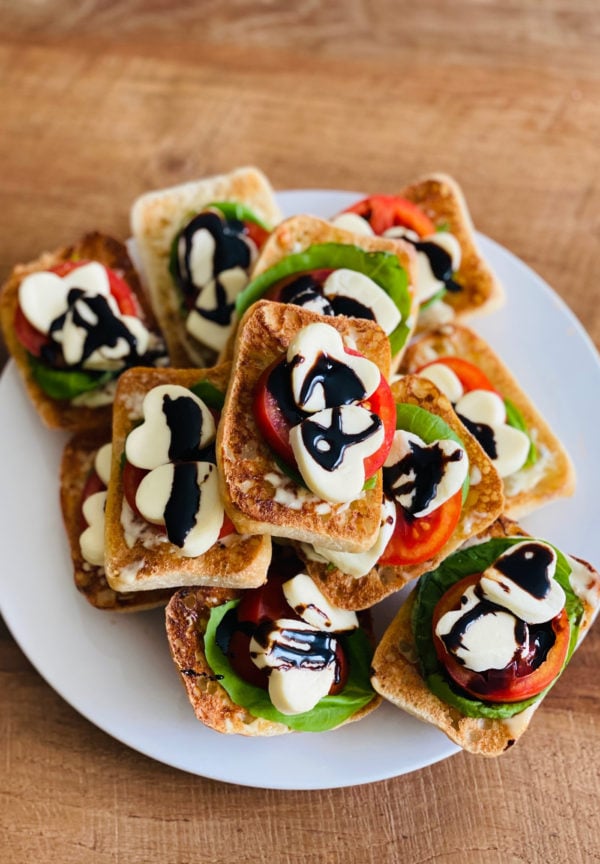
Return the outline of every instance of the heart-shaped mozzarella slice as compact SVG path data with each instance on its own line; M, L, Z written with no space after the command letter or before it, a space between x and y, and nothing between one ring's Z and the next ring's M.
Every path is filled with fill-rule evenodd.
M320 631L348 631L358 627L359 623L355 612L344 610L334 606L328 601L308 574L300 573L284 582L282 586L284 595L288 603L305 622Z
M443 363L433 363L420 371L418 376L426 378L432 382L448 399L451 403L456 404L463 396L464 390L459 378L451 368Z
M48 333L53 322L66 312L68 305L68 295L72 288L78 288L87 293L110 296L108 275L105 268L97 262L91 262L75 269L62 277L48 271L41 271L30 274L24 278L19 287L19 305L30 324L42 333Z
M329 407L361 401L369 397L379 386L381 374L376 364L364 357L346 353L340 332L328 324L315 322L301 329L289 345L287 353L287 360L291 367L291 380L293 396L298 407L307 412L317 412Z
M566 599L564 590L554 577L557 559L556 552L550 545L537 541L525 541L511 547L498 558L492 567L486 569L480 580L480 584L486 598L508 609L521 619L531 624L543 623L552 619L563 609Z
M87 526L80 536L79 541L81 553L86 562L95 566L104 566L104 540L105 518L105 507L107 495L107 491L101 491L88 496L83 503L82 510Z
M503 424L506 419L506 409L502 397L495 392L484 390L472 390L465 394L455 405L456 413L474 423L487 425L493 427Z
M369 222L357 213L347 212L338 215L331 220L332 224L338 228L349 231L355 234L366 236L373 236L374 232Z
M218 538L222 526L224 511L219 492L216 465L205 462L188 462L175 465L170 463L161 465L151 471L142 479L136 494L136 505L140 513L146 520L155 524L165 525L170 542L179 547L184 557L197 557L212 547Z
M109 442L101 447L97 452L94 461L94 467L96 472L104 484L107 486L109 482L111 473L112 453L112 444Z
M460 490L465 480L469 468L468 455L462 446L453 440L447 439L437 440L427 445L419 436L404 430L396 430L390 452L384 464L384 488L410 515L419 518L427 515L438 508Z
M210 280L201 289L196 300L195 308L191 310L186 319L186 330L199 341L216 351L221 351L224 347L230 333L234 312L235 299L248 282L247 271L240 267L235 267L218 274L216 278Z
M125 450L127 460L137 467L150 470L170 461L193 461L200 450L212 442L216 434L215 422L211 413L203 401L188 389L179 385L168 384L152 388L144 398L142 406L144 421L132 430L126 439Z
M519 470L524 464L527 458L531 444L529 437L523 431L507 425L503 425L493 430L496 445L497 457L492 461L501 478L507 477Z
M380 418L360 406L346 405L340 407L327 409L316 413L290 430L289 439L299 470L305 483L316 495L332 503L344 503L358 498L365 481L364 460L377 451L384 442L384 429Z
M401 313L388 294L376 283L363 273L345 268L334 270L323 283L323 292L325 297L335 302L334 308L337 314L345 314L356 317L373 318L388 336L401 323Z
M487 437L489 441L484 447L492 459L495 467L501 477L507 477L522 467L527 458L531 443L526 433L506 424L506 411L503 399L497 393L481 390L473 390L464 395L455 406L456 414L477 426L489 427ZM479 437L476 428L474 433Z

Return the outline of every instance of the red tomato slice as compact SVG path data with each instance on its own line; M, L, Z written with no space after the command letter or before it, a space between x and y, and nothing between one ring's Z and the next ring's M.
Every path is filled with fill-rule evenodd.
M437 603L432 620L432 633L437 656L450 678L464 690L476 698L491 702L515 702L525 700L537 695L549 686L560 673L567 655L570 639L570 626L565 608L550 623L554 632L555 640L544 661L537 666L533 666L536 660L535 654L518 664L514 663L502 670L490 670L484 673L474 672L468 669L446 650L443 642L435 634L435 629L439 620L447 611L459 609L461 604L461 598L467 588L479 581L481 574L473 574L460 580L449 589Z
M459 520L462 507L462 489L426 517L408 518L402 506L396 505L396 523L393 535L378 563L383 566L411 565L425 562L432 558L441 550L453 533Z
M462 358L453 356L444 356L425 364L417 370L417 373L430 366L439 363L446 365L453 371L460 381L465 392L476 390L485 390L498 392L482 370L474 364Z
M256 223L249 221L244 222L245 232L250 239L254 242L258 250L261 250L271 233Z
M415 231L421 238L435 233L435 224L420 207L409 200L399 196L387 195L372 195L347 208L345 212L357 213L368 221L375 234L381 235L391 227L402 226Z
M16 337L22 346L32 355L36 357L40 356L43 347L51 342L50 337L33 327L27 319L18 304L15 310L15 314L13 324Z
M91 470L85 483L82 494L82 503L89 497L94 494L103 491L107 488L105 484L95 470Z
M256 386L253 408L254 414L259 430L272 450L291 467L296 468L296 463L289 440L289 431L295 423L292 423L267 385L271 374L284 360L277 360L263 372ZM359 404L381 417L384 429L384 440L379 449L364 461L366 479L371 478L384 463L392 444L396 425L396 405L390 388L385 378L381 375L379 386L371 396ZM346 348L347 353L360 356L359 352ZM303 418L302 412L298 412L298 423Z

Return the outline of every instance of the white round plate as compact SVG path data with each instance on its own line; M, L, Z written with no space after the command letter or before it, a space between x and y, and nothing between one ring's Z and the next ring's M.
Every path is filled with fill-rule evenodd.
M363 721L326 734L299 733L261 740L220 735L202 726L194 716L169 655L161 611L126 615L95 611L76 591L59 506L58 471L65 435L44 430L23 391L13 363L9 364L0 382L0 450L4 467L0 500L2 519L2 575L0 581L0 611L19 645L43 677L73 708L113 737L153 759L201 776L254 787L302 790L339 787L372 782L414 771L458 752L443 734L385 703ZM524 522L527 529L588 560L600 562L600 540L595 517L600 458L596 437L600 424L600 400L589 399L589 393L600 392L600 360L589 338L568 308L538 276L498 244L480 236L480 248L506 287L506 306L489 317L476 320L475 327L503 357L569 449L577 467L579 482L576 497L549 505ZM331 216L361 196L346 192L307 190L282 193L278 196L283 212ZM399 597L382 602L375 612L380 631L398 606Z

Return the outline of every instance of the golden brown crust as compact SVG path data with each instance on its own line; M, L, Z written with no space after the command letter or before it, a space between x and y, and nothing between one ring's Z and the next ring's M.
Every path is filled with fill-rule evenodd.
M455 532L438 554L424 562L408 566L375 566L366 576L358 578L343 573L335 567L310 560L306 562L307 570L329 601L342 608L361 609L371 606L402 587L425 572L434 569L447 557L468 539L482 531L501 514L503 506L502 483L491 462L475 439L458 419L450 403L431 382L416 376L406 376L392 384L392 390L397 404L406 403L420 407L440 417L453 429L463 442L468 455L471 474L476 467L482 476L479 482L471 485Z
M349 505L329 505L299 487L278 468L271 451L259 432L252 410L254 389L263 371L273 362L284 355L291 340L303 326L323 318L298 306L260 301L250 308L242 320L237 341L232 374L217 438L217 456L225 508L239 531L265 533L300 541L318 543L347 551L359 551L373 544L378 530L381 493L381 476L374 488ZM346 341L378 365L385 378L389 374L390 352L388 339L380 328L371 321L339 317L325 319L340 332ZM289 492L292 496L291 505L283 500Z
M526 729L534 712L543 700L538 700L533 706L507 720L476 718L467 717L456 708L444 702L430 691L420 673L412 628L411 618L416 595L414 590L409 596L384 634L377 648L372 665L372 683L376 690L387 700L420 719L435 725L457 744L469 752L486 756L498 756L515 743ZM493 537L516 536L529 536L515 522L502 518L481 535L482 542ZM596 595L600 589L600 576L587 564L591 578L596 587ZM592 609L588 608L588 613L582 624L581 633L585 632L593 619Z
M461 266L453 279L463 288L459 292L448 292L444 297L444 303L451 307L457 319L461 320L495 310L504 302L504 291L499 281L479 251L473 225L464 195L458 183L451 177L442 173L434 173L418 179L401 190L399 194L421 207L437 226L447 226L449 231L458 239L462 251Z
M245 204L269 225L276 225L282 217L272 189L265 175L254 167L243 167L226 174L213 176L174 187L144 194L134 202L131 213L131 227L143 265L154 307L166 339L173 366L186 367L192 365L201 366L214 361L214 352L200 345L187 331L180 310L180 301L169 272L169 260L172 241L176 234L190 218L209 204L216 201L232 201Z
M356 246L369 252L383 251L395 255L403 268L408 274L410 287L416 283L416 253L411 245L400 240L391 240L383 237L359 235L350 232L322 219L306 215L300 215L286 219L278 225L265 244L253 271L252 278L256 277L289 255L303 252L314 244L333 243ZM413 303L410 316L413 322L411 332L414 328L418 306L413 290L411 294ZM234 337L232 337L222 359L230 359L233 353ZM396 368L402 355L402 350L392 360L392 368ZM410 332L405 343L409 344Z
M133 591L194 585L234 588L256 587L264 582L271 555L270 537L233 534L218 541L206 553L194 558L184 557L173 544L167 543L155 527L134 515L124 498L121 465L126 437L142 414L142 398L152 387L169 383L187 387L206 379L224 394L231 369L229 363L207 370L143 369L128 370L120 379L114 406L112 471L106 508L106 572L109 583L115 590ZM123 519L128 520L129 532L124 529Z
M225 602L234 596L211 596L207 589L186 588L176 592L166 609L166 627L171 654L197 718L203 723L218 732L248 736L270 736L284 734L293 731L285 724L254 717L246 709L235 704L219 682L208 664L204 651L204 636L211 608ZM358 711L342 725L360 720L380 705L382 699L376 695L371 702Z
M24 278L32 273L47 270L62 262L74 259L87 259L97 261L114 270L123 277L138 299L145 323L152 329L156 329L156 322L153 313L140 285L139 279L125 247L120 241L98 232L92 232L85 235L74 245L43 253L38 259L27 264L16 265L0 292L0 322L8 351L13 357L28 394L44 423L51 428L61 428L73 431L97 428L101 426L110 432L112 404L95 408L73 405L67 400L55 400L48 396L34 379L27 352L15 335L14 318L18 303L19 287Z
M532 466L519 471L503 482L506 501L506 514L512 518L521 518L541 506L559 497L567 497L573 494L575 489L575 472L571 461L565 449L531 400L524 392L508 368L485 341L473 331L463 326L448 324L426 334L409 347L403 359L402 369L407 372L414 372L426 363L443 356L457 356L472 362L482 370L503 397L508 399L519 409L538 450L538 462Z
M85 524L81 511L82 497L87 478L94 466L94 460L97 450L110 439L110 434L101 429L75 434L65 447L61 463L60 476L60 499L63 519L69 543L74 570L74 579L76 587L95 608L107 611L135 612L166 605L173 592L169 590L126 592L115 592L107 583L104 567L91 565L82 557L79 540Z

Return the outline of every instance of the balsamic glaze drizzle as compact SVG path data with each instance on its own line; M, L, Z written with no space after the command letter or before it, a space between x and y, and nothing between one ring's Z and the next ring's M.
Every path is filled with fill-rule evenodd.
M169 498L164 513L165 525L168 538L175 545L182 548L189 533L195 524L196 516L200 507L201 491L198 482L196 462L183 462L174 465L173 481Z
M511 553L502 555L495 563L495 569L504 574L521 588L537 599L544 599L551 590L551 568L555 556L550 548L535 542L523 542Z
M168 455L170 461L201 461L198 444L202 435L202 411L194 400L186 396L181 396L174 399L167 394L163 398L162 410L170 433L170 441Z
M410 506L402 506L408 516L414 516L424 510L434 498L439 484L443 477L446 465L450 462L460 461L464 456L462 449L458 449L447 455L437 443L421 446L418 442L410 441L410 451L398 462L392 466L383 468L383 477L384 491L387 497L398 500L400 496L411 495ZM399 482L404 478L404 482Z
M456 414L468 430L477 440L488 457L493 460L497 459L498 454L496 441L493 428L487 424L483 423L475 422L458 413Z
M302 424L301 431L303 444L312 459L325 470L332 471L336 470L342 462L347 448L363 442L375 434L383 425L379 416L370 412L370 422L368 426L359 432L353 433L344 432L342 426L343 415L340 407L333 407L331 411L331 424L328 428L309 418Z

